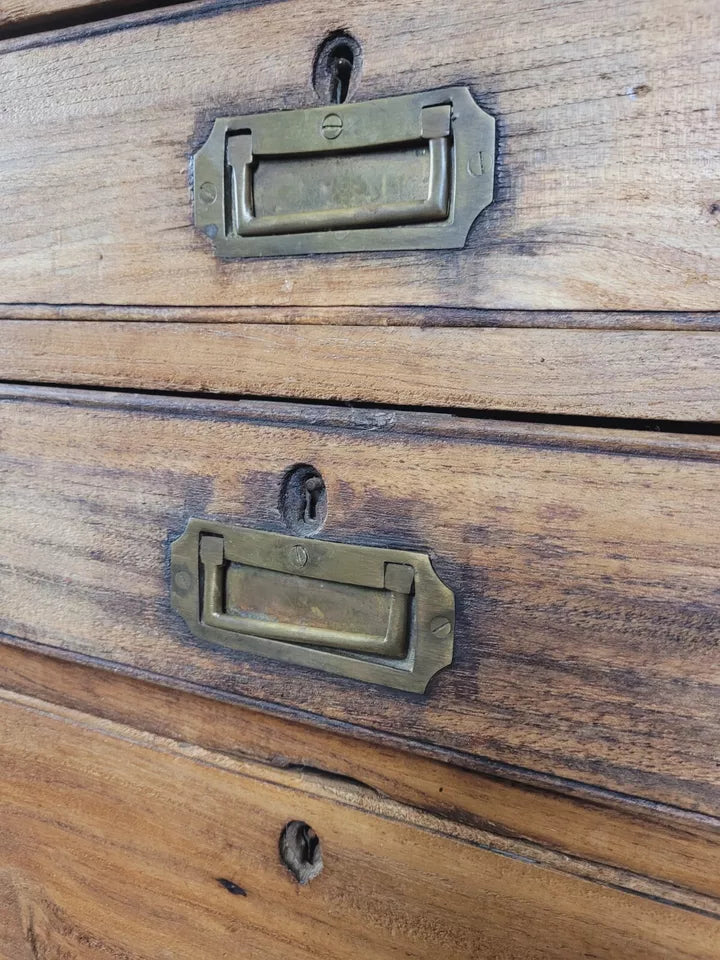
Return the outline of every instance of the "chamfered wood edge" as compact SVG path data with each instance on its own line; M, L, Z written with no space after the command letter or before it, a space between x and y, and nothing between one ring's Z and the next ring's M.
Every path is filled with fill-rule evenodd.
M372 407L240 398L227 399L130 391L126 392L6 382L0 382L0 401L45 403L78 407L116 409L141 415L291 425L313 430L340 428L361 431L381 430L394 434L463 441L591 451L611 455L627 455L692 459L714 462L720 458L720 439L710 430L705 434L616 428L591 424L580 426L462 415L441 412L411 411Z
M77 683L87 666L62 664L63 675L52 677L50 688L42 678L42 670L50 661L43 656L8 663L8 653L18 655L20 651L0 646L0 659L10 682L0 692L0 699L29 710L39 711L103 734L169 752L270 783L299 790L469 843L497 854L519 858L553 870L720 919L720 903L713 874L699 872L696 890L676 882L670 861L666 877L650 877L620 865L587 859L571 847L577 841L581 847L584 838L572 835L556 849L546 838L539 843L532 830L512 834L499 825L437 803L435 807L418 804L412 788L413 777L421 781L420 791L427 790L458 773L439 764L386 753L376 759L378 771L390 759L394 774L401 773L396 788L389 793L333 770L288 762L288 757L268 756L239 749L224 715L211 724L214 732L223 730L219 743L202 724L203 699L183 695L177 702L164 700L154 717L141 717L131 708L117 711L112 684L124 683L121 694L131 702L137 696L147 711L157 691L124 678L106 676L97 684L100 673L92 671L92 680L78 688ZM671 810L654 822L643 816L643 825L653 847L679 831L691 846L718 839L717 822L709 832L703 818L695 817L690 824L680 811ZM316 751L331 744L327 737L315 748L313 731L297 729L282 743L287 721L275 725L273 734L280 734L274 746ZM634 801L614 817L614 828L621 830L639 819ZM364 746L334 733L332 745L353 758ZM568 797L556 797L557 815L578 811L578 802ZM481 790L507 790L509 785L489 778L475 777ZM528 805L542 797L542 791L520 788ZM597 804L596 825L600 827L606 812ZM553 839L561 840L562 829L560 824ZM251 725L254 718L245 716L241 718Z
M0 320L67 320L107 322L288 324L358 326L485 327L576 329L720 332L720 312L694 311L542 310L460 308L417 306L368 307L355 305L307 306L179 306L67 303L0 303Z

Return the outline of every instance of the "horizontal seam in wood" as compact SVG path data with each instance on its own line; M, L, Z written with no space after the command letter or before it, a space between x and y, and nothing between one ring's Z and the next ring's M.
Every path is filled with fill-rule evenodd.
M271 425L290 423L307 430L337 427L354 431L384 431L396 435L426 437L462 442L556 448L611 456L664 457L713 462L720 457L720 424L713 421L664 421L637 419L629 423L621 418L548 414L455 407L411 406L388 403L370 403L264 395L182 392L89 384L83 386L27 381L0 380L0 401L42 403L134 411L145 415L185 418L214 416L219 419ZM358 423L358 415L368 418Z
M18 321L50 320L84 322L112 322L116 320L141 323L176 323L199 324L216 322L244 324L287 323L283 320L273 321L273 317L281 318L299 313L316 313L317 320L305 318L296 326L414 327L420 329L536 329L593 331L619 334L626 331L654 333L720 333L720 311L624 310L566 310L445 307L438 304L411 305L401 304L366 306L355 304L324 305L295 303L283 305L245 304L234 306L200 305L49 303L9 303L0 303L0 319ZM346 317L349 310L356 317L368 317L367 322L328 323L328 316ZM649 326L642 323L644 318L670 321L665 325ZM387 322L384 314L401 318L408 317L410 322ZM92 311L110 313L106 316L88 316ZM432 322L432 314L442 318L442 322ZM233 318L228 320L214 319L229 315ZM487 322L492 318L503 318L495 322ZM547 322L537 324L538 317ZM419 322L412 322L412 317L418 317ZM132 313L142 316L135 320ZM74 310L82 315L72 316ZM581 323L571 322L577 317Z
M129 14L106 18L94 18L81 21L72 26L42 27L40 33L24 32L6 39L0 36L0 56L17 51L62 45L66 43L80 42L124 30L138 29L147 26L210 19L236 9L244 10L276 3L286 2L286 0L201 0L197 2L177 2L168 7L162 4L151 6L149 0L146 8Z

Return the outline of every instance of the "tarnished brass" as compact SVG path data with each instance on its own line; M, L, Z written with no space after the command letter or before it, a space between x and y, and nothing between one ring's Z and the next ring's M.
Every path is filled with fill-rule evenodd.
M209 642L362 680L416 692L423 692L431 676L452 662L454 622L454 596L436 575L426 554L302 539L191 518L183 535L171 547L172 604L195 635Z
M433 249L463 246L472 222L493 199L495 121L474 102L467 87L452 88L358 103L217 119L209 137L194 157L194 209L196 225L213 239L216 255L227 258L396 249Z

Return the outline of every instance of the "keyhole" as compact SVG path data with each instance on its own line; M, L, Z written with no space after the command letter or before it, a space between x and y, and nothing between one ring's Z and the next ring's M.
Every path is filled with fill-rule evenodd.
M283 478L279 501L280 514L291 533L302 536L308 536L318 532L324 524L327 516L327 492L323 478L315 468L308 464L299 464L288 471Z
M323 868L323 860L319 838L313 829L306 822L294 820L286 824L280 836L279 843L279 851L281 860L300 884L306 884L320 873Z
M324 484L320 475L315 475L307 478L304 483L305 497L305 508L304 519L306 523L315 523L317 516L317 509L321 495L324 490Z
M349 46L339 44L334 50L329 64L331 73L331 101L338 104L346 102L353 65L354 55Z
M359 43L347 32L336 32L331 34L320 44L316 56L313 71L313 84L318 96L323 103L334 104L341 104L347 101L357 88L362 60L362 52Z

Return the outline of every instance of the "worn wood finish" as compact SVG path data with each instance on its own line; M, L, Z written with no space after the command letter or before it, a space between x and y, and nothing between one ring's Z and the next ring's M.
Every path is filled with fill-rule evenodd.
M218 692L305 710L314 715L452 751L461 764L485 758L714 814L718 812L717 762L720 613L717 589L720 555L717 531L719 440L462 421L451 417L100 395L7 388L2 406L1 562L3 567L0 626L5 633ZM190 514L282 531L277 499L284 470L298 462L311 462L324 474L330 497L326 539L429 551L439 574L457 593L456 663L434 679L425 697L365 685L201 645L168 607L167 548Z
M533 5L520 0L457 1L438 12L432 5L361 0L339 16L323 0L290 0L284 3L223 2L188 5L87 28L4 43L0 64L4 109L0 123L3 242L0 254L0 288L6 301L65 303L118 303L179 305L256 304L277 305L408 304L546 309L718 309L720 184L709 146L719 137L716 101L720 70L716 47L720 16L716 0L585 0ZM469 83L480 103L498 118L497 201L480 217L465 251L306 258L221 264L191 225L187 162L216 115L308 106L317 102L309 80L317 42L342 25L364 44L364 67L356 99Z
M720 338L714 333L650 331L477 329L254 324L162 323L104 323L0 320L0 366L7 380L179 391L198 391L317 400L335 400L544 413L677 420L720 420Z
M29 696L51 699L55 703L238 758L250 758L332 782L356 784L390 799L480 830L492 831L494 848L541 862L558 870L701 909L708 907L704 898L720 898L720 820L608 793L584 785L559 781L541 787L475 772L327 729L318 729L295 719L166 688L112 672L5 644L0 646L0 673L4 686Z
M193 960L200 956L341 960L360 954L382 960L396 957L521 960L573 960L582 955L615 960L716 957L720 913L676 908L671 903L635 896L516 858L496 855L486 836L468 828L462 836L447 834L445 821L337 784L232 758L9 694L0 698L0 741L2 745L0 909L5 933L1 949L4 960L31 960L39 956L67 956L77 960L95 960L100 955L137 960L165 957ZM278 837L284 824L298 818L310 824L320 837L325 868L306 888L299 888L278 859Z

